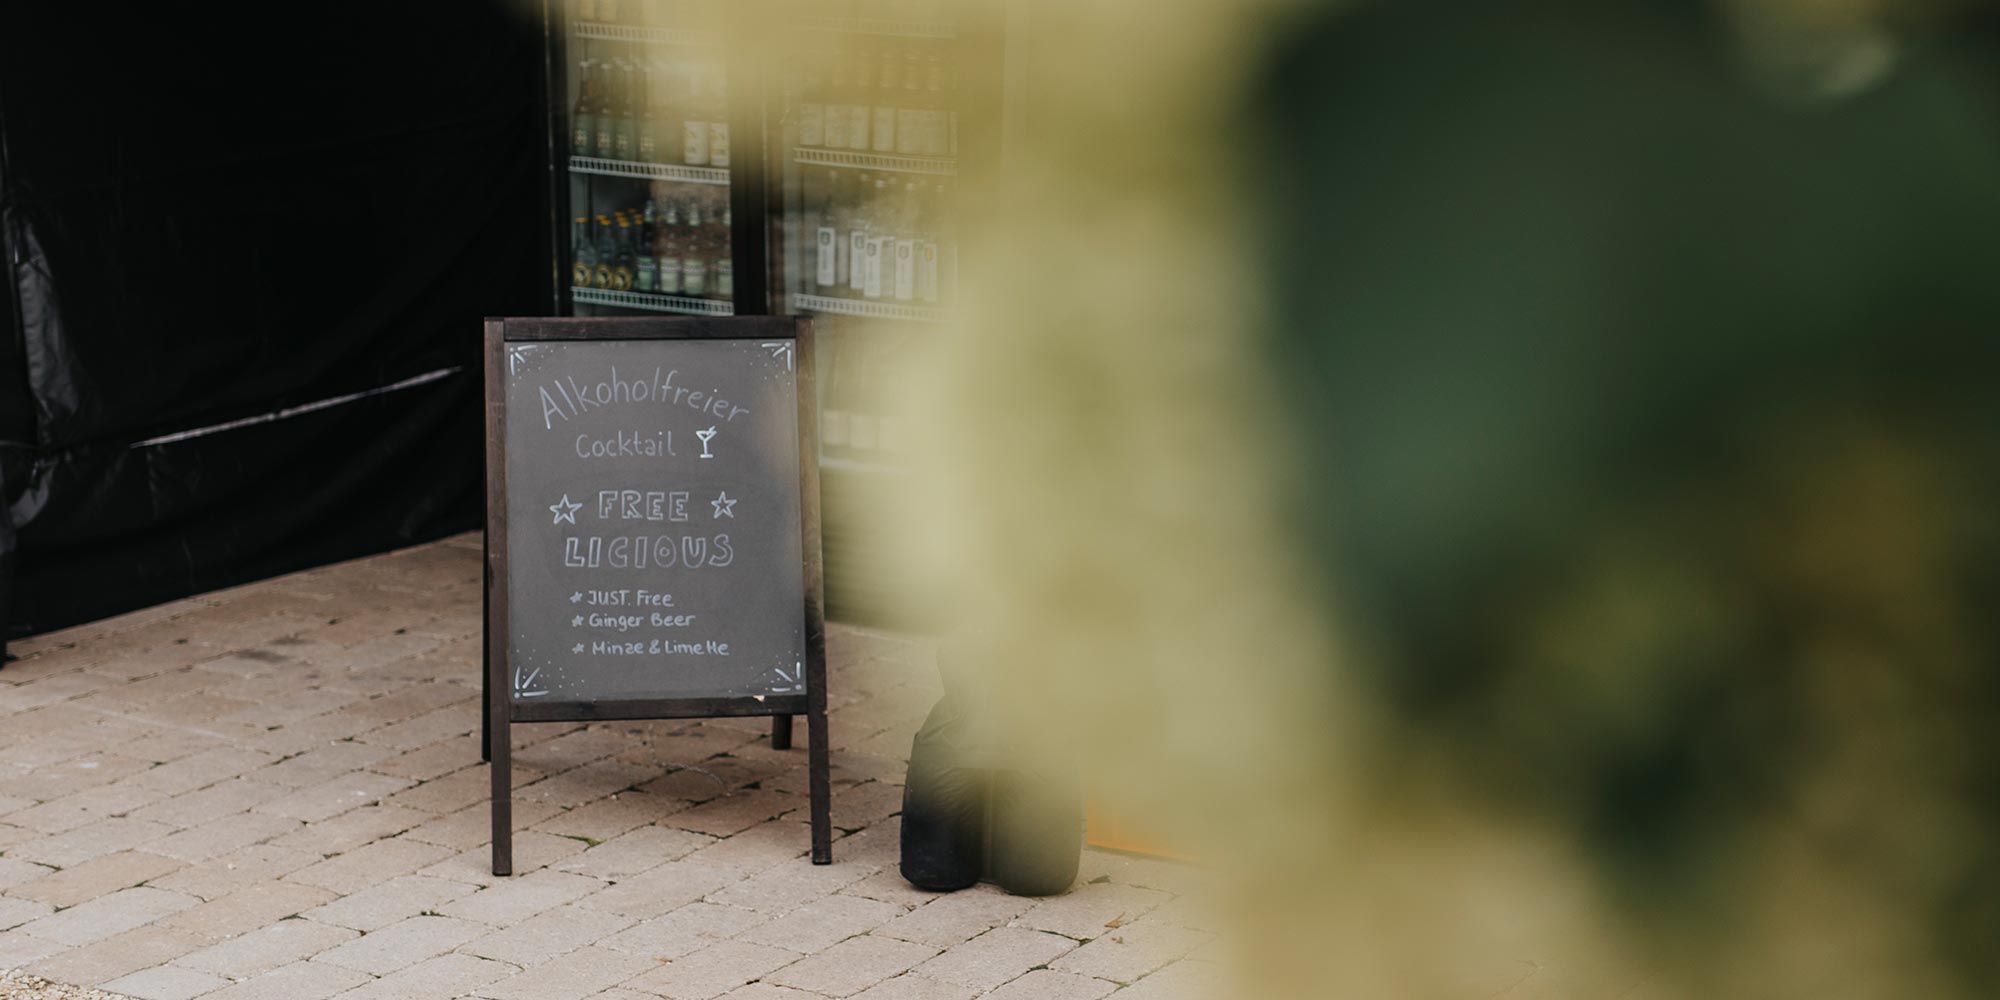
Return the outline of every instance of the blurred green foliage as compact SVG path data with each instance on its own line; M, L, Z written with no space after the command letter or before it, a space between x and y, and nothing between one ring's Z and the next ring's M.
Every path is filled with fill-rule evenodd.
M1369 747L1377 775L1441 767L1496 812L1542 824L1581 845L1656 955L1681 955L1683 976L1718 995L2000 995L2000 418L2000 37L1973 10L1906 35L1858 33L1852 54L1822 33L1787 51L1781 27L1749 35L1715 6L1680 2L1441 2L1329 10L1293 26L1255 98L1264 140L1242 167L1267 229L1262 265L1274 311L1265 343L1305 442L1295 520L1322 554L1323 583L1392 722Z

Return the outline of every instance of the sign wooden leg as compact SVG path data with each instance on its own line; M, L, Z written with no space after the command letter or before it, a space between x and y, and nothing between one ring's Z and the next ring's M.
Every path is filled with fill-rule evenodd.
M505 656L490 656L491 665L486 679L489 692L487 725L492 785L491 802L492 837L492 871L497 876L511 875L512 866L511 831L511 738L508 697L500 675L504 669Z
M773 717L773 725L770 745L773 750L788 750L792 749L793 723L793 717L789 715L778 715Z
M829 740L823 686L816 683L809 692L808 727L808 758L811 823L811 858L814 865L823 865L832 863L831 845Z
M492 758L493 716L493 696L492 671L482 671L481 696L481 760L490 762ZM489 633L484 638L482 647L483 661L491 661L491 637ZM483 617L490 616L490 592L491 588L490 583L485 589L488 593L484 596L488 606L484 611Z

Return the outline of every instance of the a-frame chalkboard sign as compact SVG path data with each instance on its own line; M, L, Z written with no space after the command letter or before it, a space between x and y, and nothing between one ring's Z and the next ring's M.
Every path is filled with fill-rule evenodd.
M497 876L512 873L510 728L514 723L773 715L773 747L789 749L792 715L807 716L812 860L831 862L822 582L811 323L802 317L505 319L486 320L486 749L492 772L493 869Z

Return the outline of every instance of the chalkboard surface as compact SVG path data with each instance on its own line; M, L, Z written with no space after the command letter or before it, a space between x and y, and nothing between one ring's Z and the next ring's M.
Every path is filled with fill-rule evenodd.
M510 689L515 701L583 702L770 696L804 694L806 657L795 341L649 339L510 343L506 347L506 467Z

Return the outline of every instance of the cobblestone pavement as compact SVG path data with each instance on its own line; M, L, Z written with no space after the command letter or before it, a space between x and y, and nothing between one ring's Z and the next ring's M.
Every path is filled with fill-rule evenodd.
M1210 938L1179 893L1193 873L1181 866L1089 851L1078 888L1044 901L1011 897L985 886L946 896L914 890L895 872L901 784L910 737L937 694L931 648L918 639L835 626L829 635L835 865L808 864L804 750L772 751L766 719L526 725L515 729L515 878L489 874L488 768L479 761L480 541L472 535L182 601L18 643L0 678L0 968L147 1000L372 1000L476 997L494 1000L776 1000L850 996L867 1000L1094 1000L1203 996L1214 976Z

